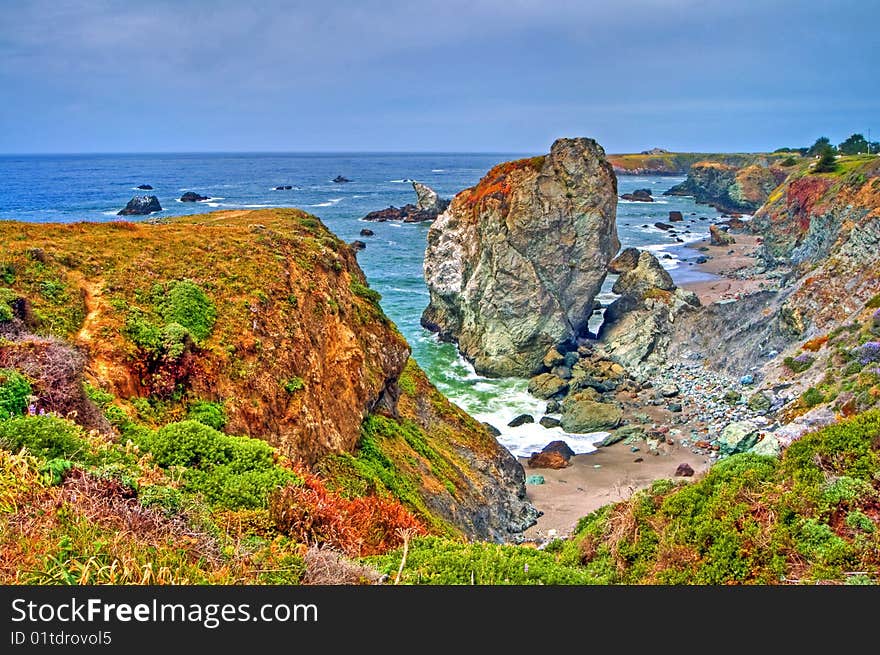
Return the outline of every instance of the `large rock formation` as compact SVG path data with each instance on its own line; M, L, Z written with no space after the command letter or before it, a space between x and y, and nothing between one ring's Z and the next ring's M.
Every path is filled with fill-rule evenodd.
M752 164L741 168L713 161L704 161L694 164L690 169L686 180L666 191L663 195L692 195L697 202L712 205L721 211L734 212L753 212L761 206L786 175L783 170Z
M393 206L384 209L371 212L361 220L376 222L394 221L413 222L419 222L432 221L449 206L449 201L441 198L432 188L413 180L412 185L417 197L417 204L409 203L400 208Z
M665 363L674 325L681 314L691 312L699 306L699 301L693 293L677 288L668 272L662 267L654 255L644 250L639 256L636 266L623 271L611 290L620 295L606 310L603 324L599 332L601 351L632 372L649 372Z
M557 139L548 155L504 163L493 168L475 187L462 191L430 228L424 266L431 302L422 317L422 324L449 340L458 340L459 348L481 374L530 376L551 346L585 334L594 303L610 261L620 247L615 227L616 179L600 145L590 138Z
M230 435L245 435L269 441L291 460L313 468L335 487L397 496L434 531L497 541L514 539L535 520L535 512L526 500L523 468L480 424L446 400L411 359L409 346L379 306L379 294L369 288L352 252L314 217L290 208L172 218L159 225L126 222L84 223L74 231L69 225L0 222L0 242L8 268L17 272L0 299L0 363L29 373L42 408L64 412L90 428L106 422L83 395L83 377L106 396L118 421L154 427L187 416L194 406L209 404ZM45 279L52 279L54 296L35 291ZM144 413L153 402L162 412ZM382 470L378 478L364 472Z

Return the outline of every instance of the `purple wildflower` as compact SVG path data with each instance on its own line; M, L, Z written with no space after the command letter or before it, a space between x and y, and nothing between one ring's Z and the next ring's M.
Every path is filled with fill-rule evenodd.
M880 362L880 342L870 340L855 350L860 363L864 365L869 363Z

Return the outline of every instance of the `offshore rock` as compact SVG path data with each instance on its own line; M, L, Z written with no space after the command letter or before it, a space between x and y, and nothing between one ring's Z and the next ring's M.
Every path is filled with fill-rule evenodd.
M127 203L126 207L119 211L117 215L123 216L128 215L146 215L155 212L162 211L162 208L157 197L152 195L148 196L135 196Z
M460 192L430 228L424 266L431 302L421 318L423 326L439 333L442 339L457 341L462 354L471 361L479 374L497 376L531 376L550 347L585 335L594 300L604 279L608 263L619 248L615 222L617 183L602 147L591 138L557 139L549 155L503 163L492 169L475 187Z

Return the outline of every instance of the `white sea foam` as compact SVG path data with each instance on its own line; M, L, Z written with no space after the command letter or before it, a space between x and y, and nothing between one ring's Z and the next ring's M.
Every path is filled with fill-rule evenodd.
M314 207L328 207L333 206L337 204L343 200L343 198L334 198L322 203L312 204L307 206Z
M431 172L436 173L440 173L447 172L446 169L431 169Z

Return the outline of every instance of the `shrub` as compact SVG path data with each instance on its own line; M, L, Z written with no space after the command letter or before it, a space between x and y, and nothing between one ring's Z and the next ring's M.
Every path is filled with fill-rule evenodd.
M863 365L871 363L880 362L880 342L874 341L870 341L863 344L856 349L854 353L858 359L859 363Z
M266 507L269 492L279 486L299 481L294 473L275 464L275 450L267 443L258 439L226 435L197 421L190 420L166 425L143 440L143 447L152 452L157 463L162 467L185 466L183 477L186 490L203 494L213 504L232 508L243 507Z
M826 146L819 151L819 158L813 169L814 173L834 172L837 168L837 164L834 151L831 147Z
M28 401L33 392L29 381L20 373L12 369L0 369L0 419L24 413L28 406Z
M794 373L800 373L810 368L816 359L806 354L802 354L796 357L786 357L783 361L784 365Z
M198 422L220 431L224 429L228 422L228 418L223 404L209 401L198 401L190 405L188 412L187 418Z
M846 526L851 529L861 531L867 533L872 533L876 531L876 526L869 516L858 510L853 510L848 513L845 520Z
M350 283L350 291L355 295L365 299L375 304L379 303L381 299L381 294L362 283L354 279L352 279Z
M27 416L0 421L0 444L6 449L15 452L25 447L31 453L47 459L69 459L73 461L83 461L89 459L89 447L82 429L70 421L49 415L43 416Z
M811 408L825 401L825 397L819 390L814 387L810 387L801 395L801 400L804 406Z
M289 394L293 394L305 388L305 384L301 377L295 376L284 381L282 385L285 391Z
M150 485L139 489L138 498L141 504L145 507L157 507L162 509L168 514L176 513L180 510L182 503L182 494L179 489L163 485Z
M200 287L190 280L179 280L164 286L158 285L154 292L157 309L167 324L178 324L187 330L197 343L203 341L210 335L217 317L216 309L212 301Z
M793 157L789 156L784 159L780 162L780 166L785 167L789 167L794 166L797 162L797 160Z

